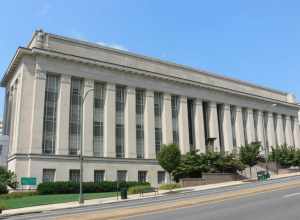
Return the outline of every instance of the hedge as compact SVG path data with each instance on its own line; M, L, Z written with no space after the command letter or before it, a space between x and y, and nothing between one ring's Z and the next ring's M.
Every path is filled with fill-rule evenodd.
M0 194L7 194L8 193L8 189L7 189L6 185L5 185L1 183L0 184Z
M57 181L59 182L48 182L39 184L37 188L38 193L46 195L47 194L64 194L79 193L79 183L73 182L65 182L61 181L61 182ZM117 190L117 182L115 181L105 181L100 183L88 182L84 182L83 185L83 192L86 193L110 192L118 191ZM143 185L150 186L150 184L146 182L144 183L132 181L128 181L130 182L119 182L119 189L124 188L129 188L134 186Z
M139 185L137 186L133 186L129 188L128 189L128 193L131 194L136 194L145 193L153 191L153 188L149 185Z

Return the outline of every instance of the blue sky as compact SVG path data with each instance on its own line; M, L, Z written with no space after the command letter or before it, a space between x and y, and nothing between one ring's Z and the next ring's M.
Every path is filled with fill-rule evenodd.
M200 0L190 1L129 0L85 1L89 4L76 1L64 1L60 0L46 1L17 1L1 1L0 16L1 33L0 38L0 73L2 77L18 46L25 46L30 39L34 30L42 27L45 31L94 42L96 42L142 54L202 69L284 91L292 92L300 98L300 1L294 0L257 0L247 1L235 0L219 1L215 0L205 1ZM0 90L0 119L2 116L3 108L4 90Z

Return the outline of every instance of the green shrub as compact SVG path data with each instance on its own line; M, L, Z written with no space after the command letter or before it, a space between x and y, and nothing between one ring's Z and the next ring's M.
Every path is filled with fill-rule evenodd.
M8 189L7 189L6 185L5 185L1 183L0 184L0 195L3 194L7 194L8 193Z
M151 192L153 188L151 186L147 185L141 185L137 186L133 186L129 188L128 189L128 193L131 194L135 194L144 193Z
M299 159L298 158L300 155L300 153L293 147L289 147L285 145L274 148L272 148L272 152L269 155L269 160L275 162L279 163L279 165L283 168L288 168L292 166L296 166L300 165L298 163Z
M160 185L159 189L162 190L170 190L178 188L182 187L181 186L181 185L177 183L171 183L169 184L164 184Z
M122 188L128 188L139 185L146 185L150 186L150 184L146 182L147 183L142 183L133 181L125 182L119 182L119 186L116 181L105 181L100 183L88 182L84 182L83 185L83 192L86 193L108 192L118 191L117 190L117 188L121 189ZM42 183L38 185L37 190L39 194L64 194L79 193L79 183L71 182L48 182L46 183Z

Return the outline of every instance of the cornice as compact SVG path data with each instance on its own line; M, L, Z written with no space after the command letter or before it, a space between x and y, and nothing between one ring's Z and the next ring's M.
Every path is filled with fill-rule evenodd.
M157 160L151 159L144 159L124 158L116 158L100 157L84 156L84 161L88 162L111 163L136 164L141 164L158 165L158 164ZM8 161L11 161L17 159L26 160L30 159L35 160L42 160L49 161L49 160L60 161L58 160L65 161L75 162L78 161L79 163L79 158L78 156L64 155L53 155L33 154L16 154L9 156Z

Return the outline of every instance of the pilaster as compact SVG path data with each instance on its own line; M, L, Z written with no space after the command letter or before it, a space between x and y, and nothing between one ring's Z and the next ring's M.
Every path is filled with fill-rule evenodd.
M181 96L180 95L179 102L180 102L179 107L178 121L179 137L179 146L182 154L186 154L190 149L189 135L188 118L187 98L188 97Z
M125 127L125 158L135 158L137 157L136 152L136 105L135 88L129 87L127 87L126 92L125 113L125 119L124 123Z
M172 115L171 102L171 98L170 94L163 94L163 101L162 120L162 140L163 144L169 144L173 142L172 123Z
M154 92L152 91L146 91L145 103L144 120L144 127L145 149L145 159L154 159L156 158L155 145L155 128L154 119L155 121L154 112Z
M285 141L283 140L285 140L284 136L283 121L282 116L281 114L277 114L276 117L277 122L276 125L276 126L277 142L279 146L282 146L283 145Z
M230 105L228 104L224 104L223 107L223 121L220 123L223 123L222 129L223 127L224 144L224 148L225 152L233 153L233 138L232 129L231 118Z
M33 105L32 116L31 133L31 137L30 148L29 152L33 154L38 154L42 153L42 147L43 129L43 125L44 103L45 98L46 78L46 72L40 69L36 69L35 76L33 84Z
M241 148L240 147L245 145L244 129L243 124L243 119L242 108L238 106L236 106L236 118L235 123L236 139L237 149Z
M215 152L219 152L220 150L219 130L218 127L218 120L217 107L215 102L209 102L208 107L209 117L208 122L209 120L208 126L209 134L209 138L216 138L214 142L214 150Z
M272 112L268 112L267 125L267 133L268 145L269 151L271 151L271 147L275 148L276 147L275 132L274 121L273 114Z
M86 156L93 156L93 117L94 89L94 81L89 79L84 79L84 83L83 94L84 102L82 107L83 109L82 114L83 131L82 129L83 135L83 141L82 139L83 147L83 155Z
M115 152L116 145L115 138L116 134L115 130L116 126L116 116L115 118L116 111L116 104L115 93L116 91L115 84L111 84L107 83L106 86L105 100L104 111L104 157L116 157L116 150Z
M298 150L300 147L300 135L299 122L298 117L293 117L294 126L293 127L294 143L295 146Z
M195 149L199 151L200 153L204 153L206 152L205 137L204 124L203 111L203 107L202 100L198 99L195 102L195 115L194 119L195 133Z
M247 108L247 113L246 128L246 132L248 144L250 144L255 141L255 131L254 124L253 109Z
M285 132L286 142L287 146L294 146L293 136L291 122L291 117L289 116L284 116L285 120Z
M58 102L57 109L57 127L56 138L57 138L56 142L57 144L56 149L56 153L62 155L68 155L69 153L69 123L70 103L70 99L71 81L71 77L68 75L64 75L63 73L60 78L60 85Z

